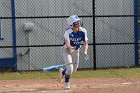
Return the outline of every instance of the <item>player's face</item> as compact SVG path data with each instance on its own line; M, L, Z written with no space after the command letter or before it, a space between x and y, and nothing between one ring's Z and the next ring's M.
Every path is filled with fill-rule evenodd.
M74 24L74 27L79 28L80 26L80 21L78 21L72 24Z

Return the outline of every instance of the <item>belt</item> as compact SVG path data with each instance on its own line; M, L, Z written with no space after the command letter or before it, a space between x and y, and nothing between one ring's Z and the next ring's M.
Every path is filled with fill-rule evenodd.
M78 50L80 48L75 48L75 50Z
M80 48L75 48L73 49L78 50ZM67 49L68 49L68 48L67 47Z

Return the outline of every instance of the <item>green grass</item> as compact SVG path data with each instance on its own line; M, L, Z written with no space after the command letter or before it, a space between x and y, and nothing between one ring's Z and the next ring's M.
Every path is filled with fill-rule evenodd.
M90 71L92 70L84 71L80 71L74 74L73 77L140 77L140 68L121 68L119 69L100 69L94 70Z
M100 69L94 70L88 69L80 70L75 73L73 73L72 77L75 78L84 78L91 77L96 78L101 77L99 78L106 77L106 78L113 77L140 77L140 68L138 67L136 68L125 68L109 69ZM47 78L58 78L59 74L58 71L41 72L37 71L26 71L24 72L10 72L6 73L2 72L0 74L0 80L6 80L21 79L32 79Z

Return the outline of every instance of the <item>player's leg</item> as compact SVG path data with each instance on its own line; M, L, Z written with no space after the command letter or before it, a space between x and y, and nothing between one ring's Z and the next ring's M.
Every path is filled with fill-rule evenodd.
M59 76L60 74L59 78L59 82L62 83L63 83L63 79L65 74L66 69L62 68L59 68Z
M72 57L72 61L75 62L77 63L75 64L73 64L73 72L76 72L79 64L79 49L75 51L74 50Z
M65 64L69 64L69 65L66 65L66 70L65 68L62 72L62 76L63 74L65 78L64 85L65 90L66 89L69 89L70 87L69 81L70 79L70 75L72 74L73 70L73 64L71 64L69 63L72 63L72 58L71 54L67 49L63 49L63 56Z
M63 83L63 79L66 71L66 68L62 67L60 68L59 69L59 76L60 74L59 78L59 82L62 83ZM65 53L64 48L63 46L61 49L62 50L62 54ZM64 57L63 56L63 58L64 58Z

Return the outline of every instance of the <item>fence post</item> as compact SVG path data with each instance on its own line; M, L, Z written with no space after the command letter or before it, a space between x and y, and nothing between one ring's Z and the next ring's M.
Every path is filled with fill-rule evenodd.
M138 66L138 55L139 57L138 50L138 15L137 17L138 13L138 0L134 0L134 16L135 14L134 19L134 30L135 44L135 66Z
M16 25L15 12L15 0L11 0L11 5L12 19L12 32L13 36L12 34L13 38L13 46L16 46ZM13 51L14 63L13 70L16 71L17 69L17 56L16 47L13 47Z
M96 39L95 34L95 0L92 0L92 4L93 14L93 57L94 61L93 62L94 66L94 70L96 70L96 42L95 37Z

